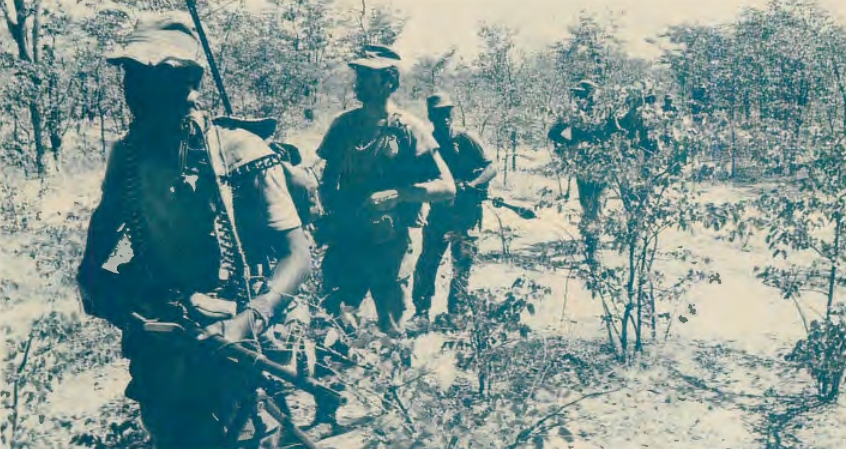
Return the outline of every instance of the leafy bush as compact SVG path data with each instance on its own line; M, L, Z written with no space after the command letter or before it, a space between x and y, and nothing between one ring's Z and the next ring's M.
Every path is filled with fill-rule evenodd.
M819 398L824 401L836 401L840 391L841 384L846 373L846 320L844 314L846 307L840 307L840 312L824 320L814 320L810 325L807 337L799 341L791 352L786 356L786 360L795 363L800 367L804 369L814 378Z

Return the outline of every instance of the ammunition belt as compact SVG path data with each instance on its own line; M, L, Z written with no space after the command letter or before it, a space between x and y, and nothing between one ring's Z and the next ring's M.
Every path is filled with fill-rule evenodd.
M207 165L208 170L204 173L200 171L199 176L212 176L218 187L210 199L213 203L215 214L213 227L220 252L220 269L218 275L218 287L212 293L238 302L239 306L245 305L250 299L249 285L247 285L247 260L236 234L234 223L223 203L223 189L229 186L220 185L227 181L219 179ZM154 274L149 264L148 251L148 239L149 233L140 215L140 181L138 148L131 135L120 144L125 146L120 153L124 155L123 164L125 169L123 195L123 211L126 234L129 238L134 257L138 259L146 281L152 281ZM185 141L183 141L180 149L181 153L187 150ZM204 138L206 152L210 149ZM183 167L184 174L189 167ZM190 167L195 170L200 167ZM184 155L181 160L186 161Z

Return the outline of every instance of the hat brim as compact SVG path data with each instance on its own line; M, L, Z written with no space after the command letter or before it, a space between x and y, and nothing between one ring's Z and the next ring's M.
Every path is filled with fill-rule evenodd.
M440 103L432 105L428 105L428 109L436 110L443 109L450 109L455 107L454 103L448 102L446 103Z
M118 66L130 62L134 62L148 66L169 65L178 68L203 68L195 56L185 54L179 55L180 52L174 47L173 52L161 47L147 45L134 45L112 53L106 57L107 63Z
M362 58L349 62L348 64L351 68L356 69L361 68L375 70L381 70L394 67L397 67L397 63L394 61L386 60L370 59L366 59Z
M112 52L106 56L106 61L113 65L121 65L128 61L133 61L143 65L154 66L166 64L176 67L197 67L202 68L203 51L200 45L185 34L167 30L169 31L140 32L130 37L129 41L124 47Z
M598 92L598 89L592 89L586 90L588 89L575 88L571 88L570 91L576 94L583 94L587 95L588 94L592 94Z

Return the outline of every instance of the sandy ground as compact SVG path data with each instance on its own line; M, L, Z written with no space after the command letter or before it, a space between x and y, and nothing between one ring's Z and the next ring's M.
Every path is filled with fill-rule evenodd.
M766 264L770 258L758 236L743 251L738 244L715 240L714 235L701 229L691 233L671 233L663 243L667 248L682 245L696 253L711 258L705 271L719 273L722 283L699 282L678 304L663 305L675 315L693 304L698 312L685 323L676 322L668 340L651 347L641 366L616 370L624 388L616 393L584 401L572 410L570 430L577 436L575 444L553 439L548 447L588 449L608 448L621 449L637 448L748 449L765 447L759 430L762 414L755 408L767 390L773 389L780 394L796 394L809 387L809 379L805 373L785 372L778 360L804 333L794 304L781 299L777 291L764 286L753 276L752 267ZM604 338L600 321L601 307L566 270L528 270L501 263L488 263L474 269L470 286L491 288L510 285L517 277L528 277L551 288L551 294L541 302L535 315L524 317L538 335L563 336L575 342ZM119 362L65 378L50 395L41 413L54 417L74 417L95 416L102 405L119 399L128 380L125 362ZM500 225L493 212L498 214L503 226L512 228L511 253L519 254L536 243L567 240L578 234L575 225L576 198L572 198L562 211L551 209L539 211L540 219L526 222L507 210L487 210L483 228L496 231ZM796 433L803 443L795 447L819 449L846 448L846 406L833 406L810 415ZM47 307L45 301L28 301L1 307L0 326L12 336L26 335L28 323L50 307L69 312L79 309L71 292L59 292L60 298ZM416 363L434 364L439 380L447 385L454 379L450 355L440 352L441 336L427 335L415 342ZM30 258L17 253L4 242L1 251L0 280L14 279L23 286L38 283ZM554 181L523 173L509 174L509 187L497 186L507 197L531 199L541 187L557 188ZM41 204L46 211L59 211L76 201L89 201L97 182L92 181ZM708 197L715 201L731 201L751 195L750 189L703 185ZM489 233L480 241L483 254L502 250L498 236ZM445 310L446 280L442 275L433 309L434 314ZM819 299L810 297L803 300L809 310L821 310ZM372 316L372 306L368 305L363 314ZM534 163L543 163L544 155L538 155ZM336 447L353 447L349 440ZM447 259L442 267L444 275L449 268Z

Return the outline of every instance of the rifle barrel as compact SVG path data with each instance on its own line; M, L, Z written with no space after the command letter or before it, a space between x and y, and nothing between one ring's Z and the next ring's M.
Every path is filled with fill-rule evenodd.
M305 377L300 375L294 370L289 367L284 366L269 359L264 355L249 349L240 344L230 342L218 336L213 336L209 338L219 348L215 350L222 355L232 357L239 363L249 364L271 375L290 383L296 387L311 394L318 394L340 396L337 392L309 377Z
M252 350L241 344L231 342L218 335L210 336L204 341L198 341L197 337L203 333L201 329L191 326L187 328L179 323L162 322L155 320L148 319L139 313L133 311L129 316L142 331L154 335L179 334L182 344L205 344L211 346L211 351L221 357L225 357L243 367L252 367L285 381L302 390L313 395L331 395L338 397L339 393L309 377L299 375L296 371L271 360L261 353Z
M192 17L209 64L212 74L214 80L220 95L226 115L231 116L233 113L231 104L224 88L223 81L216 64L209 44L205 33L201 23L199 15L196 8L196 0L186 0L187 5L189 12Z

